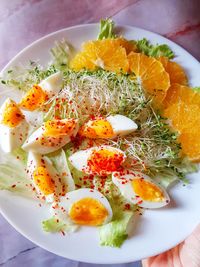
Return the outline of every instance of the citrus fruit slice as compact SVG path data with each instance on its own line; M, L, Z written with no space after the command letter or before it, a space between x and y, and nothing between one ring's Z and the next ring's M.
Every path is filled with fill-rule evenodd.
M181 144L183 153L187 155L190 159L191 160L196 162L200 162L200 140L199 136L200 128L196 131L190 132L185 132L181 133L178 139L178 140Z
M72 60L70 64L70 67L76 71L78 71L84 68L91 70L94 70L99 67L110 71L117 72L117 73L122 71L122 72L126 73L129 69L129 65L126 53L126 49L122 47L120 43L122 41L117 41L114 39L104 39L106 40L102 40L90 41L85 43L84 42L82 51L77 54Z
M178 83L182 85L186 85L188 84L188 80L184 70L179 64L173 61L169 61L168 58L164 57L157 58L162 64L166 71L169 75L171 84L174 83Z
M198 105L188 104L182 101L177 101L179 102L174 103L164 110L164 116L166 117L171 121L172 127L182 133L185 132L191 132L198 131L199 128L200 130L200 108Z
M151 95L154 99L156 103L161 103L165 97L170 84L169 74L166 72L161 62L152 57L149 57L145 55L144 54L131 52L128 56L130 70L135 73L135 74L141 81L141 83L146 92Z
M196 92L197 91L192 90L192 88L178 84L175 83L171 85L163 102L163 105L165 108L179 101L182 101L186 103L191 104L199 105L200 108L200 93Z

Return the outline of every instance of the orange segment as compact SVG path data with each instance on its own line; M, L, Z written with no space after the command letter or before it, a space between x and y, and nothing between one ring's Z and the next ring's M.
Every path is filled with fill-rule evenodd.
M106 39L104 40L90 41L84 44L83 47L82 51L77 54L72 60L70 64L71 68L77 71L84 68L88 69L93 70L99 67L109 71L118 72L122 71L126 73L128 70L129 66L126 54L126 50L118 43L115 40L111 39Z
M200 128L196 130L196 131L188 133L188 132L180 134L179 139L178 139L182 146L182 149L183 153L187 155L191 160L196 162L200 162L200 137L199 139Z
M167 94L163 102L164 107L167 107L177 102L178 101L182 101L189 104L195 104L200 106L200 93L196 92L197 91L192 90L192 88L178 84L175 83L174 85L173 83L167 92Z
M200 161L200 140L199 136L200 130L200 105L188 104L180 100L170 105L164 110L164 116L170 119L171 122L173 127L174 128L179 131L180 135L178 139L182 146L182 150L184 154L185 154L192 160Z
M97 226L102 225L108 215L108 213L107 209L103 206L101 202L95 199L87 197L82 199L78 201L73 204L70 210L69 215L73 222L80 225Z
M154 58L146 56L146 55L139 53L135 53L131 52L128 57L129 61L130 70L135 73L135 75L141 79L141 81L142 85L146 92L153 96L155 102L157 103L161 103L165 97L167 91L170 85L169 75L168 74L160 62Z
M178 83L182 85L186 85L188 84L188 80L184 70L183 69L178 63L171 61L170 61L165 57L161 57L157 59L163 64L163 65L166 71L169 75L171 84L174 83Z
M125 38L116 38L118 39L114 39L114 41L124 48L125 48L127 55L131 52L136 52L137 50L137 46L135 42L133 41L126 40Z
M174 128L180 132L186 131L188 132L194 129L199 125L200 127L200 107L196 106L198 105L187 104L182 101L179 101L174 104L169 106L168 108L164 110L164 116L170 119L172 123L173 128Z
M4 111L2 115L2 119L1 123L9 127L16 127L24 118L24 116L15 102L11 100L9 100L8 102L7 100Z
M40 86L36 85L34 85L25 95L22 99L20 103L19 104L20 107L27 110L32 111L33 111L37 109L47 100L47 96L45 92L44 92Z
M36 169L33 174L33 179L35 183L43 194L46 195L48 195L54 193L55 187L55 186L46 168L41 166Z
M77 124L75 120L73 119L64 119L62 120L53 120L45 122L44 125L45 130L43 134L45 136L57 137L60 136L67 135L72 132L75 128Z

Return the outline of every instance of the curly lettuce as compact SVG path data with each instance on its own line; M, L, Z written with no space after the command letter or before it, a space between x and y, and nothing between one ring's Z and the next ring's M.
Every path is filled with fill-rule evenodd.
M142 39L136 42L138 50L138 51L143 53L148 56L156 57L160 57L162 56L166 57L170 59L173 59L175 55L169 46L165 44L159 45L153 45L145 38Z

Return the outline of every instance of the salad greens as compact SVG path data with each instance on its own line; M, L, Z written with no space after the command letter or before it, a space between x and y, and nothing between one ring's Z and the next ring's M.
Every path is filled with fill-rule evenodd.
M122 247L121 246L123 243L128 237L127 231L127 227L133 215L133 213L129 211L125 211L121 212L109 223L100 227L99 232L100 240L100 244L104 246L118 247Z
M114 24L113 20L109 19L102 19L100 22L100 31L97 38L98 39L100 40L110 38L114 38L117 36L114 33L114 28L115 24Z
M67 224L54 216L49 219L43 221L42 224L43 230L46 232L56 233L57 232L73 232L77 230L78 228L78 226L73 224L69 222Z
M138 51L143 53L148 56L155 57L159 57L163 56L169 58L169 59L173 59L175 55L168 45L164 44L160 45L154 45L150 44L150 43L146 38L142 38L144 39L137 41L137 45Z

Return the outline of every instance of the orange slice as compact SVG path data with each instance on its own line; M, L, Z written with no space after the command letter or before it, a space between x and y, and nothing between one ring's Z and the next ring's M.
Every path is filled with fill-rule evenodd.
M150 94L154 99L156 103L161 103L165 97L168 89L170 85L170 81L168 73L165 70L161 62L152 57L149 57L145 55L144 54L131 52L128 56L129 62L130 70L135 73L135 75L141 79L141 81L142 85L146 92Z
M169 61L166 57L161 57L157 59L162 63L162 64L166 71L169 75L171 84L174 83L178 83L182 85L186 85L188 84L188 80L184 70L179 64L173 61Z
M134 41L130 41L124 38L120 38L122 37L115 39L114 40L114 41L124 48L125 48L127 55L131 52L136 52L137 50L137 46L135 42Z
M187 155L192 161L196 162L200 162L200 137L199 139L200 128L193 132L188 133L188 132L180 134L179 139L178 139L182 146L182 149L183 153Z
M121 71L125 73L128 71L129 65L126 53L126 49L124 48L120 45L120 41L116 41L115 39L107 39L103 40L91 41L84 43L82 51L77 54L72 60L70 64L70 67L76 71L78 71L84 68L91 70L93 70L99 67L104 69L107 70L115 72L121 72Z
M198 105L200 106L200 93L196 92L197 91L192 90L192 88L178 84L174 83L176 84L172 84L168 91L167 90L167 94L163 102L163 106L166 107L167 107L177 102L178 101L182 101L189 104L193 104Z
M200 107L196 105L188 104L182 101L180 101L171 105L166 109L164 111L164 116L167 117L171 121L173 128L177 130L182 133L183 131L186 132L195 131L196 127L198 128L196 129L200 129Z

